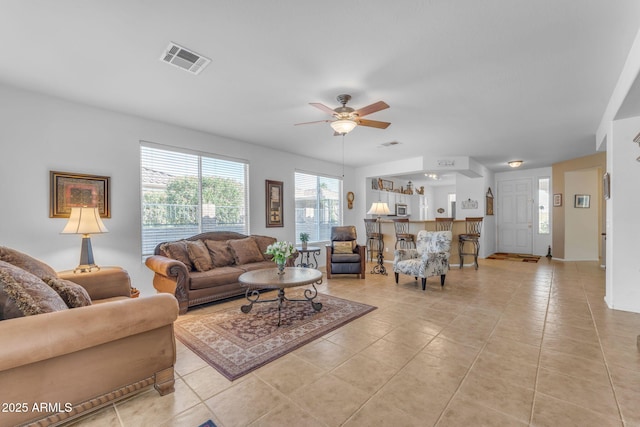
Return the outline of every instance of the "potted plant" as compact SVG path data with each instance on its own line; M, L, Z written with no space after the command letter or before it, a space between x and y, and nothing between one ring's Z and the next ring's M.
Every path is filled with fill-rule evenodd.
M300 233L299 237L302 244L302 248L306 251L307 247L310 235L308 233L304 232L303 232L301 233Z

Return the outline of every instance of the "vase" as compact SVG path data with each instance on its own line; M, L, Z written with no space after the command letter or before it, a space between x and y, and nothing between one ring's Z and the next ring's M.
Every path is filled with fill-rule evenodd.
M282 262L278 261L276 262L278 270L277 274L280 275L286 274L285 273L285 263L283 260Z
M301 246L303 250L307 250L308 244L307 242L302 242Z

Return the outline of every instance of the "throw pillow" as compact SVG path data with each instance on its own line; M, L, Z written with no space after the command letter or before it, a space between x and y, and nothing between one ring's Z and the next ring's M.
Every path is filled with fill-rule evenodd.
M198 272L207 271L213 269L213 263L211 257L207 248L205 244L200 240L194 241L187 241L187 251L190 259Z
M264 260L270 261L273 259L273 255L269 254L264 254L268 246L276 242L278 240L272 237L259 235L252 235L257 244L259 249L263 256Z
M26 316L69 309L57 293L36 276L30 273L4 261L0 261L0 320Z
M209 251L214 267L222 267L234 264L234 257L226 240L225 241L205 240L205 244Z
M349 254L353 253L353 246L352 241L334 241L333 244L333 253L336 254Z
M188 271L193 271L193 265L189 257L187 249L187 244L185 240L179 240L181 241L169 242L162 245L160 249L168 255L168 257L181 262L186 265Z
M45 282L59 295L69 308L74 308L87 306L91 306L91 299L85 288L73 282L64 279L52 278Z
M251 237L246 237L248 238L228 240L228 243L234 254L236 264L240 265L245 264L264 261L264 258L255 240Z
M43 262L36 259L26 254L11 248L0 246L0 261L3 261L13 265L34 275L43 280L57 277L55 270Z

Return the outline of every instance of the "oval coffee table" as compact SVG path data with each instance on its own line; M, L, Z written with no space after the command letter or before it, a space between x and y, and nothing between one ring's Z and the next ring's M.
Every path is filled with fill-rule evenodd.
M278 275L278 268L256 270L243 273L238 279L241 284L247 287L245 296L249 303L240 307L243 313L249 313L255 303L278 302L278 326L280 326L282 305L284 301L300 302L310 302L315 311L321 310L323 304L314 301L318 293L315 284L321 284L323 276L319 270L306 268L294 267L286 267L283 275ZM312 284L313 289L305 289L304 293L305 299L290 299L285 297L284 289L307 285ZM265 300L260 300L260 290L273 290L278 288L278 294L276 298Z

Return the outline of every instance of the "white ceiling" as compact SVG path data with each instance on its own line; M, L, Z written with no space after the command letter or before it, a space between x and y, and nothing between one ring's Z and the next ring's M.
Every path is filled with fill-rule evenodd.
M0 60L0 82L78 101L338 163L342 162L341 138L335 136L327 123L299 126L292 124L329 118L323 112L307 104L314 101L336 108L336 94L352 94L351 107L358 108L383 99L392 107L366 117L393 123L387 130L359 127L345 137L345 164L357 166L416 156L470 156L494 171L505 171L509 160L523 159L526 167L540 167L595 152L595 133L640 24L640 0L329 0L321 1L279 0L153 1L131 0L2 0L0 7L0 38L4 40ZM158 59L170 40L213 59L208 68L196 76L163 63ZM391 140L402 143L392 147L380 147Z

